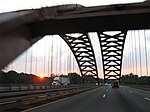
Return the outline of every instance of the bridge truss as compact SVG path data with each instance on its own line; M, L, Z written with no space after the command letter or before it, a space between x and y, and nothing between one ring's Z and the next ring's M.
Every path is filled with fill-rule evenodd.
M104 77L104 81L108 80L108 79L113 77L114 78L119 80L120 82L121 75L122 61L124 45L127 32L128 31L120 31L118 32L114 33L116 34L112 34L105 32L98 32L99 41L100 41L101 50L103 66Z
M60 34L60 35L68 45L69 46L71 50L74 55L78 65L81 72L81 74L84 82L84 76L87 75L93 75L98 81L98 74L96 62L94 51L92 46L91 41L89 37L88 33L83 33L81 34Z

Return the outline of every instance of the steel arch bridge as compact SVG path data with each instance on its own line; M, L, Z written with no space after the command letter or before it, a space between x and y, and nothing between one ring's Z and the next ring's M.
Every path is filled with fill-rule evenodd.
M86 33L82 33L81 35L75 36L67 34L60 34L60 35L68 45L72 51L78 64L79 68L81 72L82 78L83 76L83 82L84 80L84 76L87 75L92 75L96 77L98 81L98 73L97 68L96 61L93 48L91 42L91 41L88 34Z
M120 80L121 74L122 61L123 51L125 40L126 35L128 30L143 29L150 29L150 24L148 24L150 19L150 2L142 2L144 3L122 4L110 5L106 6L86 7L77 4L57 6L53 7L47 7L39 9L25 10L18 11L5 13L0 14L0 52L1 50L0 57L0 69L1 69L23 52L33 44L46 35L50 35L57 34L61 36L68 45L72 51L75 57L80 69L82 76L89 74L92 74L98 78L98 75L96 61L92 45L89 37L87 32L97 32L99 40L101 47L103 66L104 75L104 79L106 80L112 77L116 78L116 79ZM121 31L114 35L110 35L105 33L107 31ZM68 35L74 33L80 33L81 35L77 37L70 35Z

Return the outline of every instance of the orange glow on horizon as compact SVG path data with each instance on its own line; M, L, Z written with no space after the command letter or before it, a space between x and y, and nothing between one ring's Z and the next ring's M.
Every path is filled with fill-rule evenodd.
M44 78L44 75L42 74L37 75L42 79Z

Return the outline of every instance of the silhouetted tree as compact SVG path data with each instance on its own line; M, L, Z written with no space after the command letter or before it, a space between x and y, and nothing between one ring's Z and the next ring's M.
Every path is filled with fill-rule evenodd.
M138 75L133 75L135 74L131 73L127 75L123 75L121 79L122 79L122 83L125 84L130 84L143 85L150 85L150 76L144 76L138 77Z
M49 77L45 77L41 79L41 78L35 75L31 74L20 73L20 74L14 71L5 72L1 71L0 72L0 84L34 84L47 85L51 85L53 80L53 78Z
M81 84L82 83L82 79L81 76L76 73L68 73L68 77L70 78L70 84Z

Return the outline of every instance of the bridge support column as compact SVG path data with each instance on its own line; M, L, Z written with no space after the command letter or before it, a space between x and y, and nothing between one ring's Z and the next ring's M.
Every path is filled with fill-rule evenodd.
M83 84L85 80L84 77L87 75L93 75L97 80L98 82L98 74L96 62L95 56L91 41L89 37L88 33L80 33L75 34L60 34L60 35L68 45L73 53L77 62L78 65L83 79Z
M98 34L99 39L100 43L102 58L103 65L104 79L104 83L106 83L106 79L107 80L111 78L119 80L120 83L121 74L122 62L122 61L124 45L127 32L128 31L118 31L116 32L97 32Z

